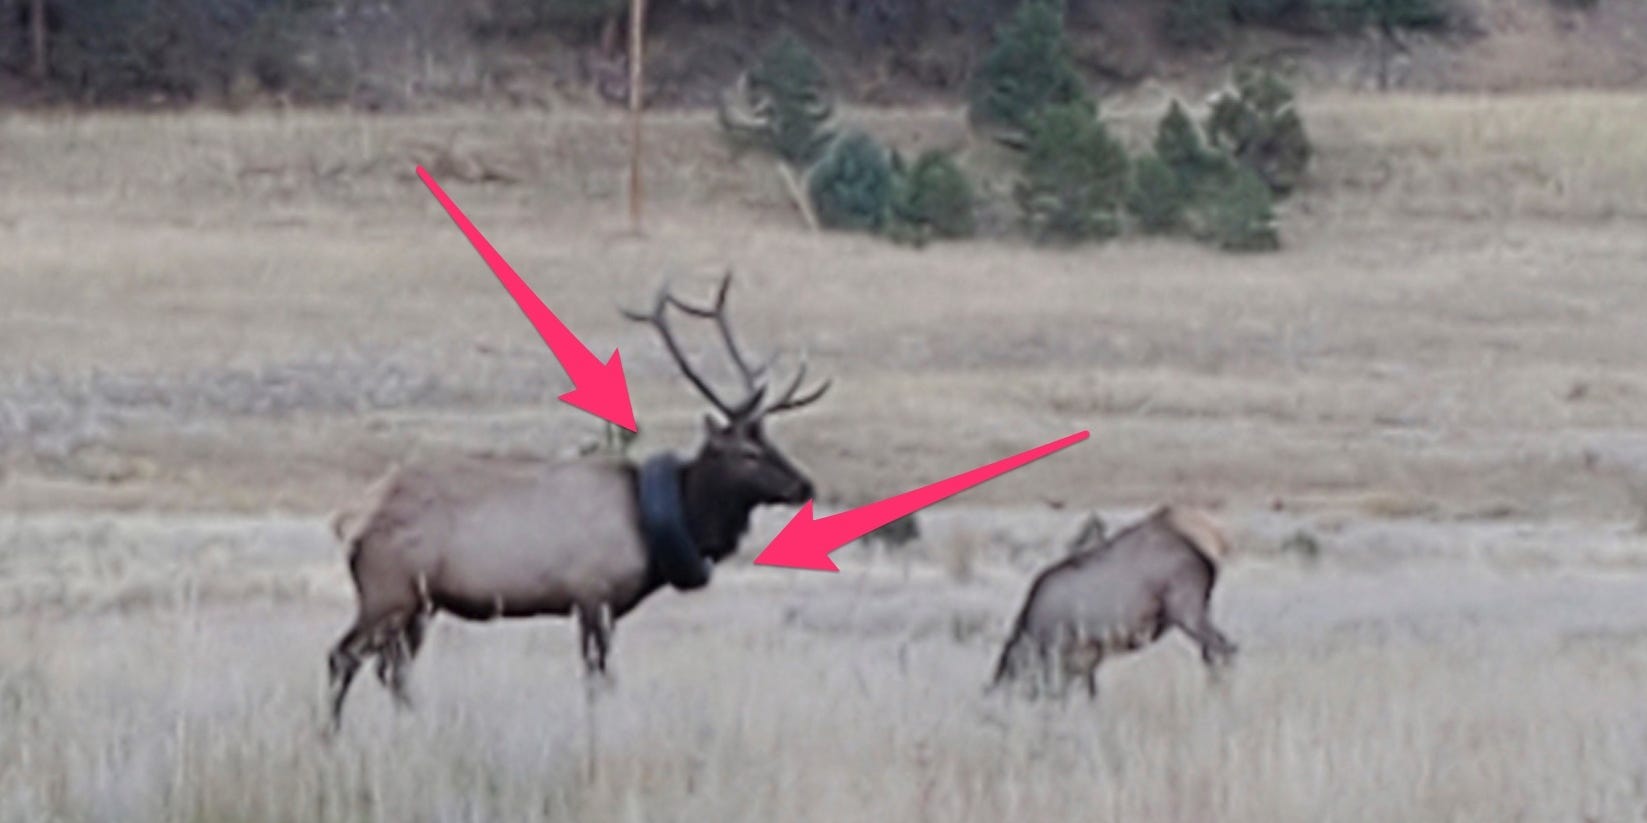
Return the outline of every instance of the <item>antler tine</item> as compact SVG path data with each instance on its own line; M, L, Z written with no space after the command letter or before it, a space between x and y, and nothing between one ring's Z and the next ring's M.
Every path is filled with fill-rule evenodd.
M760 386L760 379L768 370L771 360L752 368L737 344L726 313L726 303L733 276L732 269L727 269L718 288L712 305L708 307L692 305L672 295L668 298L673 305L693 316L714 320L729 354L740 374L747 392L752 396Z
M808 368L807 358L803 352L796 374L778 400L759 414L763 417L773 413L796 409L810 404L820 399L832 384L832 378L827 378L815 388L804 395L796 397L797 392L804 381Z
M648 313L637 312L620 307L620 312L630 320L649 323L657 330L667 350L683 374L711 404L731 421L748 413L749 400L744 401L737 409L725 403L691 366L681 350L667 321L666 310L671 303L680 304L673 298L667 282L659 289L652 311ZM758 399L758 394L753 399Z
M651 322L662 317L663 304L665 300L665 288L660 288L658 296L651 312L638 311L619 305L617 310L627 319L639 322Z

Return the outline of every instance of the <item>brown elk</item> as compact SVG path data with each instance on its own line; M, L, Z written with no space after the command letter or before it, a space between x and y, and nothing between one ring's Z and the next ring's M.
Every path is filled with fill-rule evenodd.
M802 394L805 358L776 401L766 404L768 363L752 369L735 342L725 311L731 272L726 273L712 306L690 305L662 287L650 312L623 311L626 317L653 325L680 371L723 417L719 422L706 414L703 445L691 460L660 453L639 465L611 455L564 460L465 460L391 470L373 485L366 507L334 516L333 529L345 544L357 595L358 617L329 654L332 729L340 727L344 698L365 657L377 655L377 675L400 707L410 707L404 676L423 639L429 618L441 611L473 621L552 615L577 618L586 677L604 676L614 623L664 584L688 591L707 584L714 564L734 553L757 505L804 503L813 497L813 482L766 439L763 423L770 415L811 405L830 387L827 380ZM669 308L714 321L747 393L736 403L725 402L687 361L667 320Z
M991 690L1030 674L1032 693L1066 697L1070 682L1083 679L1090 697L1097 698L1096 670L1106 657L1136 651L1156 642L1171 626L1180 629L1197 643L1210 673L1232 659L1238 648L1211 622L1209 602L1220 564L1229 552L1229 541L1210 517L1197 509L1167 505L1108 539L1098 530L1089 535L1091 542L1041 572L1035 579L997 663Z

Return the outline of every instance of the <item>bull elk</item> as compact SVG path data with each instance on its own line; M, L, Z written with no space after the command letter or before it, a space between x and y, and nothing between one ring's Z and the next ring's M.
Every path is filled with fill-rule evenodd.
M767 439L763 424L769 416L811 405L830 387L828 380L802 393L806 358L774 402L766 403L770 362L753 369L737 346L725 311L731 273L726 273L713 304L702 306L682 301L664 284L649 312L622 311L627 318L652 325L682 373L721 416L704 415L704 440L691 460L659 453L639 465L613 454L567 459L465 460L390 470L373 485L365 507L335 515L332 529L344 543L357 596L357 617L329 654L331 729L340 728L344 699L364 659L376 655L378 677L401 708L407 708L406 671L422 643L429 620L440 611L471 621L553 615L576 618L586 677L604 676L614 623L664 584L689 591L707 585L714 565L734 553L757 505L804 503L813 497L813 482ZM745 395L737 403L724 402L683 355L667 318L671 307L695 317L713 320L742 380Z
M1178 628L1197 643L1209 672L1232 659L1238 648L1211 622L1209 602L1220 564L1228 554L1229 541L1211 518L1197 509L1166 505L1133 525L1106 539L1099 529L1088 534L1089 543L1042 571L1034 580L997 664L990 690L1029 675L1033 693L1064 698L1072 681L1083 679L1090 697L1097 698L1096 670L1106 657L1137 651L1159 640L1168 628Z

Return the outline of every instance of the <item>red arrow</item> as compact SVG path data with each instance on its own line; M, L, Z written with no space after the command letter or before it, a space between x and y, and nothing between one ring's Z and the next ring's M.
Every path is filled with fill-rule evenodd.
M551 312L433 179L420 165L416 172L492 270L532 324L573 382L575 388L558 398L564 402L633 432L638 430L618 350L614 350L608 361L603 363Z
M832 572L839 569L828 557L830 552L892 521L1089 438L1089 432L1084 430L1058 440L947 479L871 504L818 519L813 519L813 501L808 501L753 562L757 564Z

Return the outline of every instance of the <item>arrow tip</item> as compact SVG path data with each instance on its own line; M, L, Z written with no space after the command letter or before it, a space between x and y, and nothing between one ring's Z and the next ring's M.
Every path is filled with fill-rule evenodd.
M828 556L834 548L817 527L813 514L813 501L808 501L760 554L752 561L758 565L762 565L828 572L839 572L838 568Z
M559 400L632 432L637 432L638 428L619 353L616 349L607 363L579 372L575 389L560 396Z

